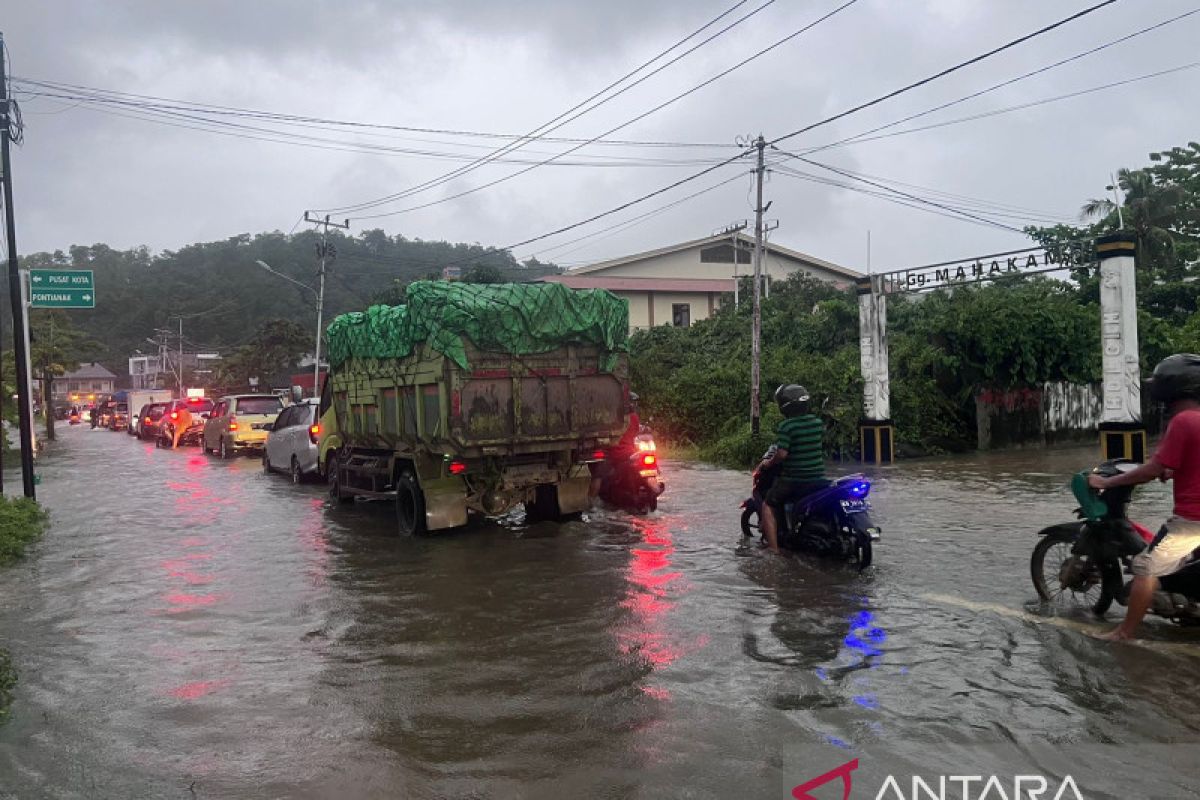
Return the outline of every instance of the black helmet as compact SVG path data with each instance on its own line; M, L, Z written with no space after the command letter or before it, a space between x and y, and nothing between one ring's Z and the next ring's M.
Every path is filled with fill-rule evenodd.
M1154 401L1169 404L1177 400L1186 398L1200 400L1200 355L1192 354L1175 354L1164 359L1156 367L1149 381L1151 396Z
M810 394L803 386L796 384L786 384L778 387L774 395L775 400L785 417L792 417L807 413L809 409Z

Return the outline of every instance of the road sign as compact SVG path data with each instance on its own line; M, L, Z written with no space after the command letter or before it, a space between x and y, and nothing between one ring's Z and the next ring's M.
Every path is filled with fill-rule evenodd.
M32 269L30 273L30 307L49 308L95 308L95 292L93 270L44 269Z

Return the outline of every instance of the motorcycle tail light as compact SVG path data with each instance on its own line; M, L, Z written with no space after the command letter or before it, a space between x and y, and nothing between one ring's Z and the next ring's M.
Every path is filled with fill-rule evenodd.
M643 468L647 468L656 467L657 463L657 457L649 453L641 455L640 462Z
M170 418L173 420L178 420L178 412L173 410L170 414Z

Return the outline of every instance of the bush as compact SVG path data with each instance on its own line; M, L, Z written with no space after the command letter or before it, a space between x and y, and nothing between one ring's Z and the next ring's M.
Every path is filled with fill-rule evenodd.
M0 497L0 565L11 563L22 556L27 545L39 538L43 530L46 516L45 511L34 501L27 498Z

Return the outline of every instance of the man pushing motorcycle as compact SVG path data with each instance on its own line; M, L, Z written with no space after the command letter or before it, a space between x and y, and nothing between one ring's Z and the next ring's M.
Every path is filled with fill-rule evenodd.
M1188 565L1200 544L1200 354L1175 354L1159 362L1149 382L1152 399L1166 405L1170 420L1167 429L1154 454L1148 462L1129 472L1108 478L1093 474L1087 479L1090 486L1098 490L1144 483L1157 479L1173 480L1174 514L1164 525L1148 548L1133 559L1131 569L1134 576L1126 616L1119 626L1100 638L1117 641L1131 638L1149 608L1161 577L1173 574Z
M768 548L774 553L779 553L778 527L781 521L786 522L785 505L829 485L824 477L823 435L824 426L820 418L810 411L810 393L797 383L778 386L774 397L785 419L777 427L774 453L762 461L754 471L755 478L763 470L782 464L782 472L765 497L765 512L761 516L763 530Z

